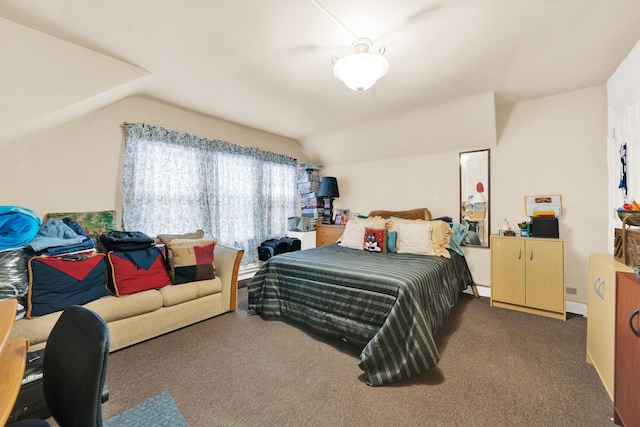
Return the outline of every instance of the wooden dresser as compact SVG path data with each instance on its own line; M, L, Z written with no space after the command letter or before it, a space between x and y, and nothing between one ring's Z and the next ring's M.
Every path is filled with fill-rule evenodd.
M617 283L615 325L615 369L614 392L614 420L617 424L629 427L640 425L640 368L640 280L633 273L617 272Z
M319 247L331 244L336 243L344 231L345 225L341 225L333 224L330 225L326 224L316 224L316 247Z
M0 426L4 426L10 415L19 392L26 364L26 355L28 347L28 343L26 339L21 337L9 338L10 331L14 322L16 311L17 299L0 301Z
M614 383L615 326L616 306L616 271L633 272L631 268L615 260L612 254L590 254L589 263L589 279L587 333L587 345L586 360L594 366L610 397L613 401Z

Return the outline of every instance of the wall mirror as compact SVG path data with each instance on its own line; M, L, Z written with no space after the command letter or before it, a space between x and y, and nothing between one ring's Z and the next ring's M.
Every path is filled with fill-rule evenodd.
M469 226L469 233L463 243L467 246L489 248L490 216L490 150L486 149L459 153L460 200L460 222Z

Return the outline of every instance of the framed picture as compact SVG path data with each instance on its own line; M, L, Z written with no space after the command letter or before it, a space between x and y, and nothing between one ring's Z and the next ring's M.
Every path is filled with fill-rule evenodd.
M335 212L334 223L339 225L343 225L347 223L349 216L349 209L335 209L334 212Z
M562 213L562 197L558 194L552 194L546 195L525 196L525 214L531 217L539 215L553 215L556 217L560 217Z

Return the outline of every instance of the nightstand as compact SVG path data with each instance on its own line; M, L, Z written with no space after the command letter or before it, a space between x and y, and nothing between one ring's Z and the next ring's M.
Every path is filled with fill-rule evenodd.
M316 224L316 247L319 247L331 244L336 243L344 231L345 225L331 224Z

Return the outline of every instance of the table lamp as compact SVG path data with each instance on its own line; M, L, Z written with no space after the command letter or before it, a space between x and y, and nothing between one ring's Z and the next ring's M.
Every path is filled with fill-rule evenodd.
M339 197L339 191L336 177L322 177L321 183L315 197L323 199L323 209L324 207L322 224L333 224L333 199Z

